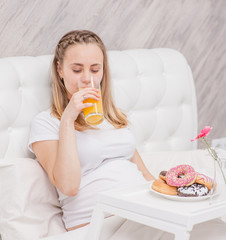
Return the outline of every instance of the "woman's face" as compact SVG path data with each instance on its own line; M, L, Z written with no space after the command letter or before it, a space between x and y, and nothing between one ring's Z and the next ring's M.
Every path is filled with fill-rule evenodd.
M72 94L78 91L78 84L81 79L85 80L90 81L91 75L102 79L103 75L103 54L101 49L95 44L80 44L76 45L69 46L66 50L65 55L63 61L63 63L58 65L58 72L60 77L64 79L64 83L67 90L69 99L71 98Z

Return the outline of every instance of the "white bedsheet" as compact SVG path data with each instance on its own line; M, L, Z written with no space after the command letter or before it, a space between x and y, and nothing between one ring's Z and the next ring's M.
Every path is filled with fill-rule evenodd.
M168 233L164 232L160 230L156 229L137 223L115 216L105 219L100 238L99 240L139 240L137 239L144 240L173 240L175 235ZM209 240L226 240L226 223L219 219L216 219L211 221L200 224L195 225L193 230L191 234L190 240L198 240L202 239ZM49 240L90 240L85 238L87 232L89 227L89 224L88 226L59 235L46 238L42 239Z

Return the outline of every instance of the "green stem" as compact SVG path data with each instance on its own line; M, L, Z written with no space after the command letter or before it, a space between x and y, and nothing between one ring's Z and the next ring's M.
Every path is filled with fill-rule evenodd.
M226 179L224 173L220 164L218 160L217 162L221 171L222 175L224 179L225 185L226 183Z
M212 156L214 160L216 160L221 171L222 175L224 179L225 185L226 183L226 179L223 171L221 166L219 162L218 155L217 157L216 152L213 151L209 144L204 137L202 137L204 141L208 147L208 151L211 156Z

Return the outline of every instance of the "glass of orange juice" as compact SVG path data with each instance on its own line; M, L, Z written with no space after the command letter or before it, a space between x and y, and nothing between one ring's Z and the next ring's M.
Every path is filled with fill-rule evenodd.
M100 98L98 101L94 99L89 98L84 100L83 102L86 103L93 103L94 105L90 107L84 108L83 110L85 121L90 125L96 125L100 124L103 120L104 119L102 101L102 97L101 97ZM96 88L99 90L98 93L101 96L100 78L91 76L89 81L85 80L87 81L80 80L79 85L79 90L89 87L90 88Z

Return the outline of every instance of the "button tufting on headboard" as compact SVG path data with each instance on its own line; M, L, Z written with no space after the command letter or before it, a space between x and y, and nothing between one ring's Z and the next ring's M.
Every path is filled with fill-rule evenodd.
M186 150L196 148L196 143L191 143L190 139L196 135L197 129L197 120L196 99L193 78L189 67L184 57L177 51L170 49L133 49L135 50L117 51L108 51L110 69L112 78L113 96L117 106L124 110L128 114L131 128L135 135L138 148L142 152L173 150ZM39 112L49 107L51 102L51 83L50 72L52 55L35 57L13 57L0 59L0 70L1 74L0 87L0 158L19 157L34 157L27 151L27 142L30 128L30 124L34 116Z

